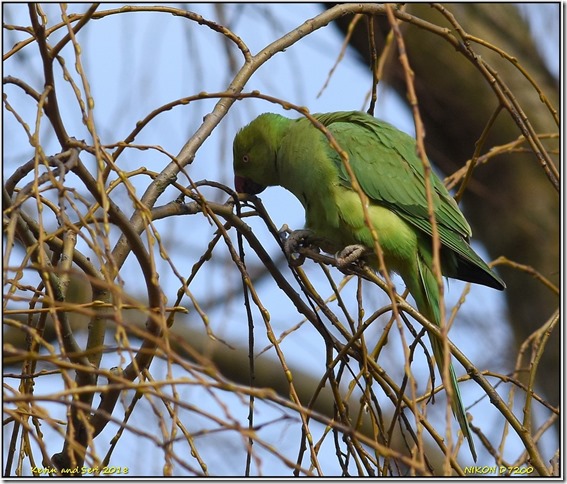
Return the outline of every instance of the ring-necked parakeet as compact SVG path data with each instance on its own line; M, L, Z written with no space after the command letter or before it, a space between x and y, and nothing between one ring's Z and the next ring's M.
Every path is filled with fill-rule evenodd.
M348 156L353 172L370 203L368 210L370 220L377 232L387 269L400 274L414 299L420 312L435 324L440 325L439 289L432 267L432 229L429 217L422 163L417 153L415 140L392 126L365 113L353 111L313 115L325 126ZM291 119L266 112L238 132L233 143L235 186L239 193L259 194L266 186L279 185L289 190L301 201L306 213L306 225L318 240L325 240L323 247L328 252L341 250L348 246L364 246L373 251L374 240L366 224L359 195L352 189L351 182L340 156L323 133L306 118ZM432 173L431 178L437 228L441 246L440 255L442 272L445 276L485 285L501 291L506 285L469 246L471 229L457 205L440 180ZM476 462L476 453L452 363L449 370L453 396L452 408ZM430 334L433 352L441 374L444 357L442 343ZM371 264L378 270L377 258L373 257Z

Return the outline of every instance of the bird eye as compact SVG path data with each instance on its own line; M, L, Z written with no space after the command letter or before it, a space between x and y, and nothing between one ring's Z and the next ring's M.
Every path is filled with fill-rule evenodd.
M243 155L242 160L244 163L248 163L249 161L249 156L247 155Z

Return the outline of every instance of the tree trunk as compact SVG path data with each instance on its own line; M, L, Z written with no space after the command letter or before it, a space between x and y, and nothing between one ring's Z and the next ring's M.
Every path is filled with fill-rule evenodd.
M482 241L493 258L503 255L512 260L532 267L555 284L559 284L559 193L552 185L532 152L520 152L496 157L476 169L462 201L463 209L473 228L474 238ZM440 37L413 25L403 24L402 30L410 65L415 75L415 87L421 116L424 122L426 151L434 163L446 174L451 174L463 166L473 155L476 143L499 103L489 84L473 64ZM460 3L447 6L468 33L489 42L515 57L534 79L553 106L558 106L559 82L549 72L536 48L527 23L513 4L494 4ZM558 296L529 274L501 266L499 270L508 287L506 291L510 324L516 336L516 349L532 332L541 327L558 306ZM514 65L489 49L473 43L473 49L495 68L517 100L537 133L557 133L558 127L536 91ZM557 405L559 401L559 338L556 333L550 339L540 364L537 382L551 404ZM490 147L507 144L517 139L521 134L517 125L507 111L501 110L480 154L486 153ZM403 99L407 99L407 87L397 51L393 51L386 63L384 79ZM440 12L426 4L407 4L407 12L427 21L453 29ZM359 22L349 43L363 56L365 62L370 63L368 34L363 22ZM377 53L381 53L390 27L386 17L375 17L374 22ZM336 24L345 33L352 18L343 17ZM558 165L557 150L553 161Z

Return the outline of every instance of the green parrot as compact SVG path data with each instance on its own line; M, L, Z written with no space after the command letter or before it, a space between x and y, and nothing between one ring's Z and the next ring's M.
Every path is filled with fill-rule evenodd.
M396 272L401 276L414 299L419 311L433 323L440 325L440 293L433 269L432 232L427 203L423 165L417 153L415 140L392 126L363 112L349 111L313 115L331 134L348 156L353 173L369 201L368 211L370 220L377 233L387 270ZM236 134L233 145L235 188L239 193L258 194L267 186L282 186L294 194L301 202L306 212L306 226L324 251L350 253L362 248L373 254L374 240L365 220L359 195L352 188L351 180L337 151L331 146L327 137L306 118L292 119L265 112ZM469 246L471 229L456 203L438 178L431 174L435 216L440 243L442 275L503 290L506 285ZM453 398L450 404L476 462L476 451L460 394L454 369L451 363L449 372ZM433 353L441 374L444 356L441 340L430 334ZM378 269L377 257L366 257L373 269Z

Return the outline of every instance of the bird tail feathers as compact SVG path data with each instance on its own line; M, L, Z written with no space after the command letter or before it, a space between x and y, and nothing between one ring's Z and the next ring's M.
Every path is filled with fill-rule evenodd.
M458 423L463 434L467 440L472 456L475 462L477 461L477 456L475 447L459 388L457 378L454 369L453 364L449 362L449 378L452 392L451 407L454 415ZM444 353L442 344L437 338L430 334L430 339L435 359L439 368L439 372L443 375Z
M440 304L439 291L436 279L430 267L426 262L422 260L420 254L417 255L417 267L418 277L411 277L406 283L416 302L419 311L433 323L439 326L441 317L440 314ZM451 406L453 413L458 423L463 434L466 438L475 463L477 459L477 456L471 432L459 389L457 380L453 365L449 361L449 382L444 382L445 385L450 384L452 392ZM443 369L445 358L445 354L442 343L437 337L430 333L429 335L435 359L440 373L443 379L444 372ZM413 287L412 281L418 281L418 287Z

